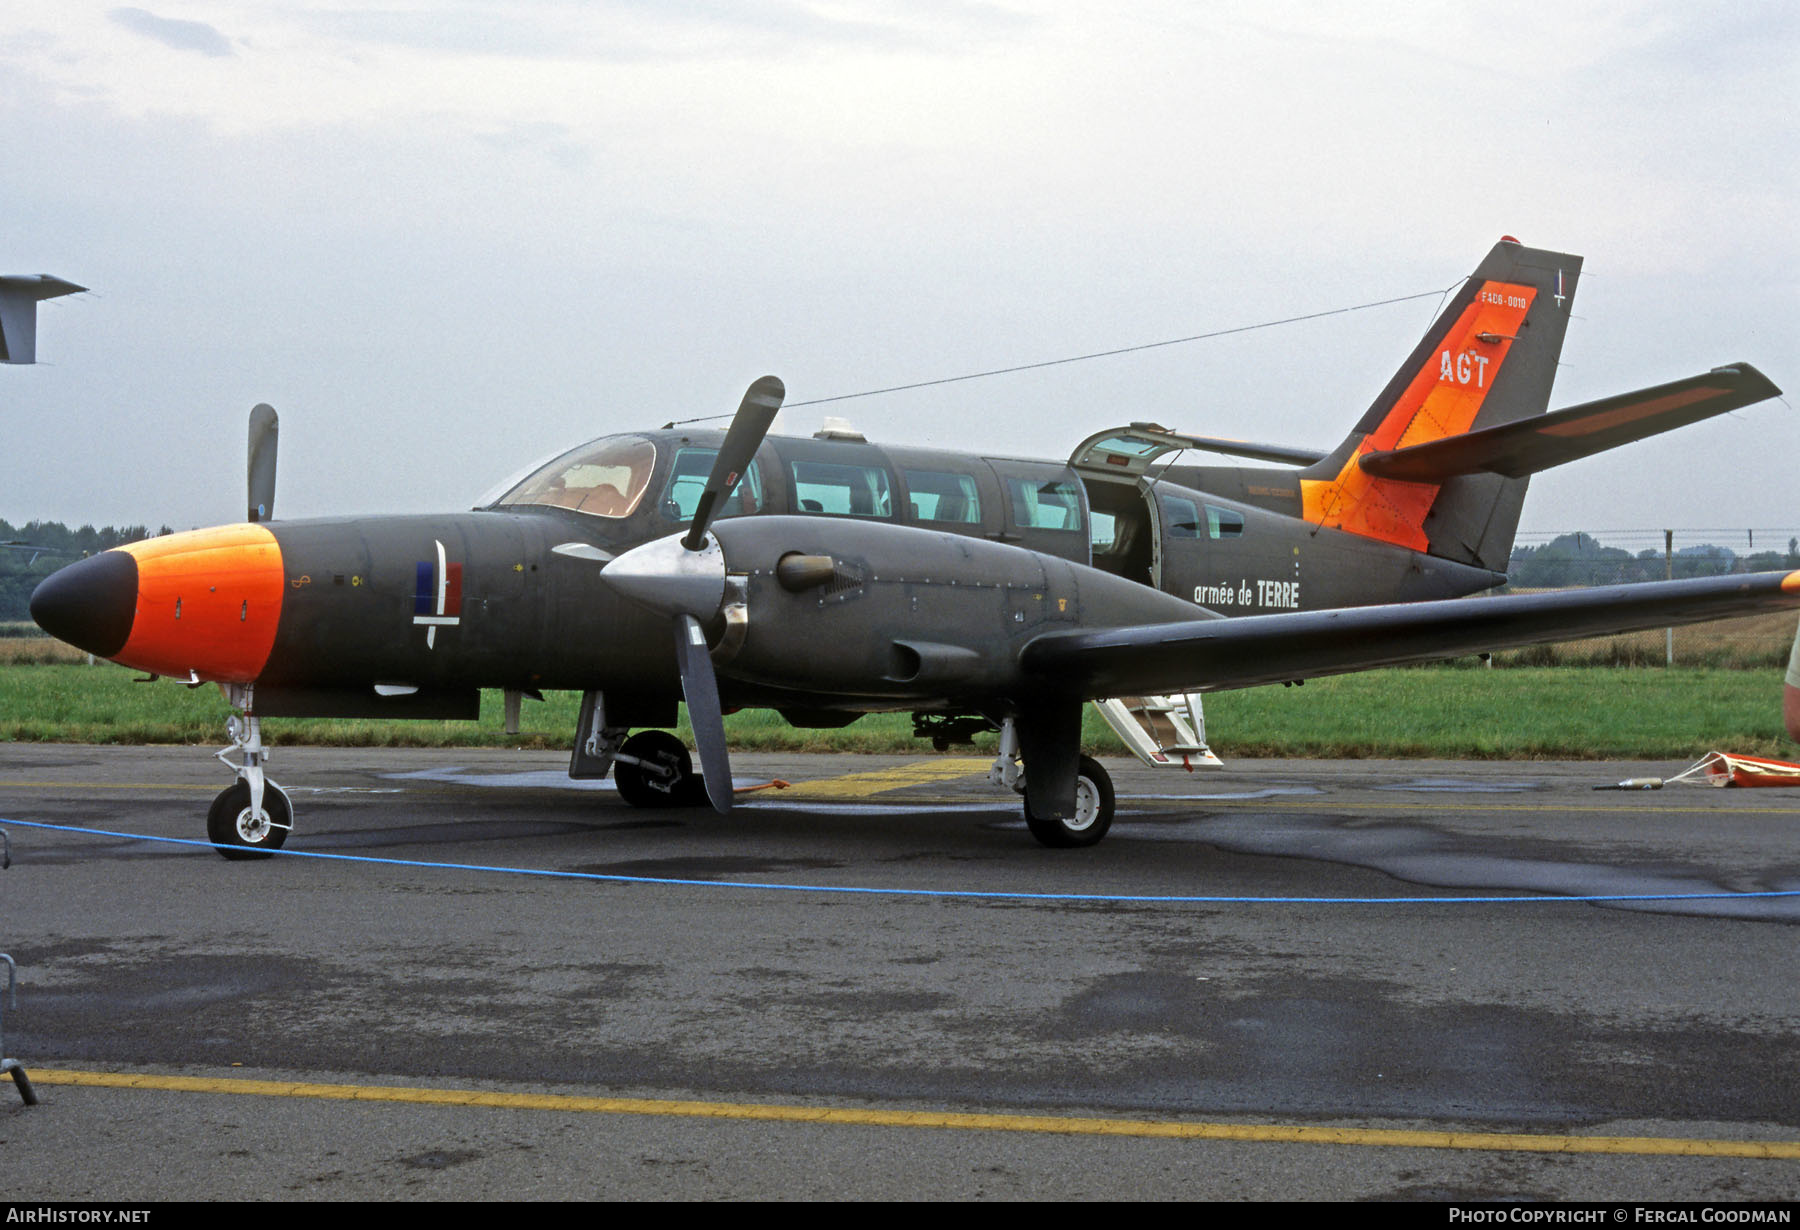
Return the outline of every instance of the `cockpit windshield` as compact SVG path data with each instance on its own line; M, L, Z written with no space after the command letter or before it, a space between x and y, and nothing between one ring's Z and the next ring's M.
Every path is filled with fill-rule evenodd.
M625 518L635 510L647 487L656 459L656 448L648 439L632 436L611 437L587 444L546 464L496 501L497 505L550 505L608 518Z

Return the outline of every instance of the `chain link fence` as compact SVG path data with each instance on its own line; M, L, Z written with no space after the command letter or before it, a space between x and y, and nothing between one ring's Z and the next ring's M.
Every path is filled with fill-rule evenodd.
M1739 529L1644 529L1518 533L1509 565L1509 592L1531 592L1749 572L1800 569L1800 528L1743 528ZM1717 621L1671 629L1567 642L1496 654L1493 661L1502 665L1702 666L1753 669L1785 666L1795 637L1796 617L1791 612Z

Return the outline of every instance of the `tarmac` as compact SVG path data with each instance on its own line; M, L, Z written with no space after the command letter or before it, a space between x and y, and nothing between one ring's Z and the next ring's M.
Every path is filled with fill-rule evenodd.
M18 962L17 1007L4 1003L0 1049L30 1072L39 1105L0 1083L0 1150L9 1200L642 1198L1793 1200L1800 1192L1800 1088L1795 1069L1800 793L1677 785L1658 791L1597 792L1594 787L1686 767L1638 763L1242 761L1194 775L1113 760L1119 819L1092 850L1042 850L978 757L735 756L739 787L779 777L793 786L744 794L734 812L632 810L604 783L571 783L557 753L276 748L269 770L295 800L294 856L228 863L203 844L205 806L231 778L204 749L0 744L0 816L13 864L0 874L0 947Z

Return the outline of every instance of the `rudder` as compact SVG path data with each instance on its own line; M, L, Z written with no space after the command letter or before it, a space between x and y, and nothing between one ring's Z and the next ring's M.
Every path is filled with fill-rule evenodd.
M1323 460L1299 473L1304 514L1315 526L1342 530L1495 571L1505 570L1529 478L1484 474L1460 476L1437 483L1378 478L1361 470L1361 455L1392 450L1542 414L1547 408L1582 262L1579 256L1528 248L1509 237L1499 242L1458 290L1349 436Z

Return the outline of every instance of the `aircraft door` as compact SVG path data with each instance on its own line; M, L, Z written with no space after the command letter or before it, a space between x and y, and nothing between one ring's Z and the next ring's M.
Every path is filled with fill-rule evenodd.
M1209 572L1206 548L1207 542L1203 509L1197 494L1165 484L1153 484L1145 492L1145 505L1153 524L1154 556L1153 569L1157 587L1169 593L1214 609L1221 609L1218 593L1210 594L1216 601L1204 602L1196 596Z
M1065 466L1000 459L986 459L999 481L1005 528L991 538L1085 565L1091 561L1088 533L1088 503L1086 490L1074 471Z

